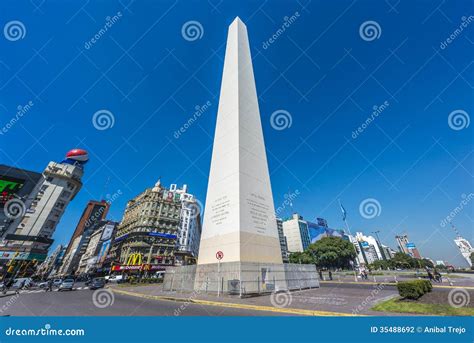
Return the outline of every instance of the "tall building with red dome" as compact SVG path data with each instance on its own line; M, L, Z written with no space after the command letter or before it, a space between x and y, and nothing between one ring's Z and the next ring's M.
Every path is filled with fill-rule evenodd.
M0 265L7 261L9 272L18 275L27 275L34 271L36 264L45 260L49 249L53 242L52 237L59 222L68 205L82 187L82 178L84 171L84 164L89 160L87 151L80 149L73 149L67 153L65 159L61 162L50 162L42 173L41 177L31 192L25 197L14 197L7 202L4 207L5 212L10 221L8 225L2 234L0 245L0 256L8 256L4 259L0 259Z

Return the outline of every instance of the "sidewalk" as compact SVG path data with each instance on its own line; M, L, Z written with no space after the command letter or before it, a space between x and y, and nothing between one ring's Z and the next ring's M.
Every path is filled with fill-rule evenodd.
M218 296L197 292L177 292L163 291L161 285L133 286L114 286L110 287L115 293L149 299L172 301L187 303L194 303L203 305L238 308L261 311L270 311L290 315L324 316L387 315L383 313L369 310L373 305L381 301L397 296L398 292L390 287L385 288L381 286L363 289L355 288L346 288L338 286L324 286L320 288L261 296L249 298L240 298L236 296Z

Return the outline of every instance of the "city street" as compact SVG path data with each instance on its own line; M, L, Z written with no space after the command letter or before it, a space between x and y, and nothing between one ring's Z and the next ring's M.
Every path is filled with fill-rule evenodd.
M269 316L282 315L275 312L255 311L243 309L237 309L178 302L142 299L114 293L114 300L112 305L101 308L95 306L92 299L94 291L89 290L83 283L76 283L75 290L59 292L55 289L52 293L34 289L22 291L19 296L15 296L14 292L10 292L6 295L0 295L0 308L2 316L174 316L177 310L180 315L191 316Z

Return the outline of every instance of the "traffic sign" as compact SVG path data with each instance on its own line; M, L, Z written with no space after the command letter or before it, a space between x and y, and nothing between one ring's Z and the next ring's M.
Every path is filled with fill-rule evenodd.
M223 259L224 255L222 251L217 251L216 255L216 259L220 260Z

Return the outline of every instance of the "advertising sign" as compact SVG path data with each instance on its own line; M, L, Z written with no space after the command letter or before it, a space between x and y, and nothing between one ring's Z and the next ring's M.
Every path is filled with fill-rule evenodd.
M6 202L14 197L17 192L23 187L25 181L9 177L3 176L1 177L0 178L0 207L3 207Z
M12 259L14 258L16 260L24 260L28 258L29 254L28 252L23 252L7 251L4 251L0 252L0 259Z
M109 240L108 240L104 242L103 243L97 256L99 263L103 263L105 261L111 242L110 238Z
M101 238L101 241L105 241L110 239L112 236L113 232L115 228L115 225L113 224L106 224L103 231Z
M414 243L406 243L406 248L410 249L414 249L416 247Z
M177 237L176 235L160 233L161 232L151 232L147 234L150 236L154 236L164 238L172 239L176 239Z

